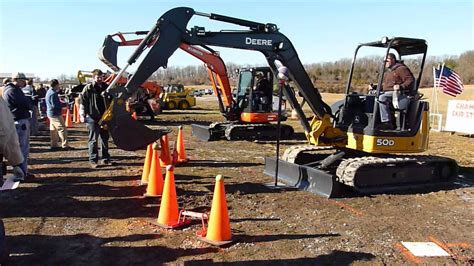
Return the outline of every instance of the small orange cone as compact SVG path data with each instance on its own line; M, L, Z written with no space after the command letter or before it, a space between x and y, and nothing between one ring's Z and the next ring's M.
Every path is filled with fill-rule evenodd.
M133 112L132 114L132 118L135 120L137 120L137 116L136 112Z
M143 196L148 197L157 197L162 195L163 189L163 177L161 171L161 167L158 152L157 150L153 149L152 153L152 157L150 171L148 178L148 184L146 194Z
M70 112L69 107L67 107L66 115L65 124L67 128L73 127L72 126L72 122Z
M169 146L168 135L166 134L160 138L161 149L160 160L162 166L167 166L172 164L172 161L170 153Z
M232 236L230 227L230 223L228 214L225 191L223 177L222 175L217 175L212 204L209 218L208 227L207 231L204 238L200 238L201 240L214 245L219 246L227 244L232 242Z
M146 155L143 167L143 170L140 184L147 184L148 182L148 178L150 171L152 158L153 156L153 151L152 144L149 144L147 147Z
M184 225L189 223L191 221L180 221L179 216L178 202L176 192L174 177L173 166L166 166L166 175L160 207L159 211L159 215L157 220L157 224L162 227L172 229L177 228Z
M179 126L178 135L176 142L177 154L177 163L184 163L188 161L188 158L187 158L184 145L183 130L182 126Z

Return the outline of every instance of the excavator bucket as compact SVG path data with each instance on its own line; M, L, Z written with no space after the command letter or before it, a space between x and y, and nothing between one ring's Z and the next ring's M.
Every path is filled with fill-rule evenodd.
M105 113L100 124L106 126L110 133L114 142L120 149L128 151L133 151L146 148L147 145L161 138L162 136L171 132L169 129L159 129L153 130L139 122L135 121L125 109L125 105L123 99L114 99L108 110Z
M280 160L277 162L275 158L265 157L265 163L264 174L274 177L275 175L276 163L278 163L278 180L288 185L299 189L306 190L318 195L328 198L333 198L341 195L341 183L337 182L335 176L320 170L303 165L299 165Z

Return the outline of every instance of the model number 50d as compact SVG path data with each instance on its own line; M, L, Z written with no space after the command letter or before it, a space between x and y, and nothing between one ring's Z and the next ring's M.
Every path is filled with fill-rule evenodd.
M376 144L378 146L393 146L395 143L395 141L390 139L377 139Z

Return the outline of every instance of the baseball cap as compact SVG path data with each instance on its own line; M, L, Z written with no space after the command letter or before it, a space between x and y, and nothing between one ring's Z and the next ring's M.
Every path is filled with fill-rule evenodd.
M25 74L21 72L17 72L12 74L12 79L21 79L25 80L27 79Z

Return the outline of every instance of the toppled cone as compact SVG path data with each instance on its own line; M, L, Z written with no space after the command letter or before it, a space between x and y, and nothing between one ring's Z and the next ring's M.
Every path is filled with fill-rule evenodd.
M232 236L230 227L230 223L228 214L225 191L223 177L222 175L217 175L212 204L209 219L208 227L207 232L201 232L200 240L216 246L220 246L228 244L232 242Z
M175 183L174 179L173 166L167 166L166 170L166 175L163 192L159 211L159 215L157 220L157 224L162 227L170 229L175 229L190 223L185 219L183 220L179 219L180 217L178 206Z

